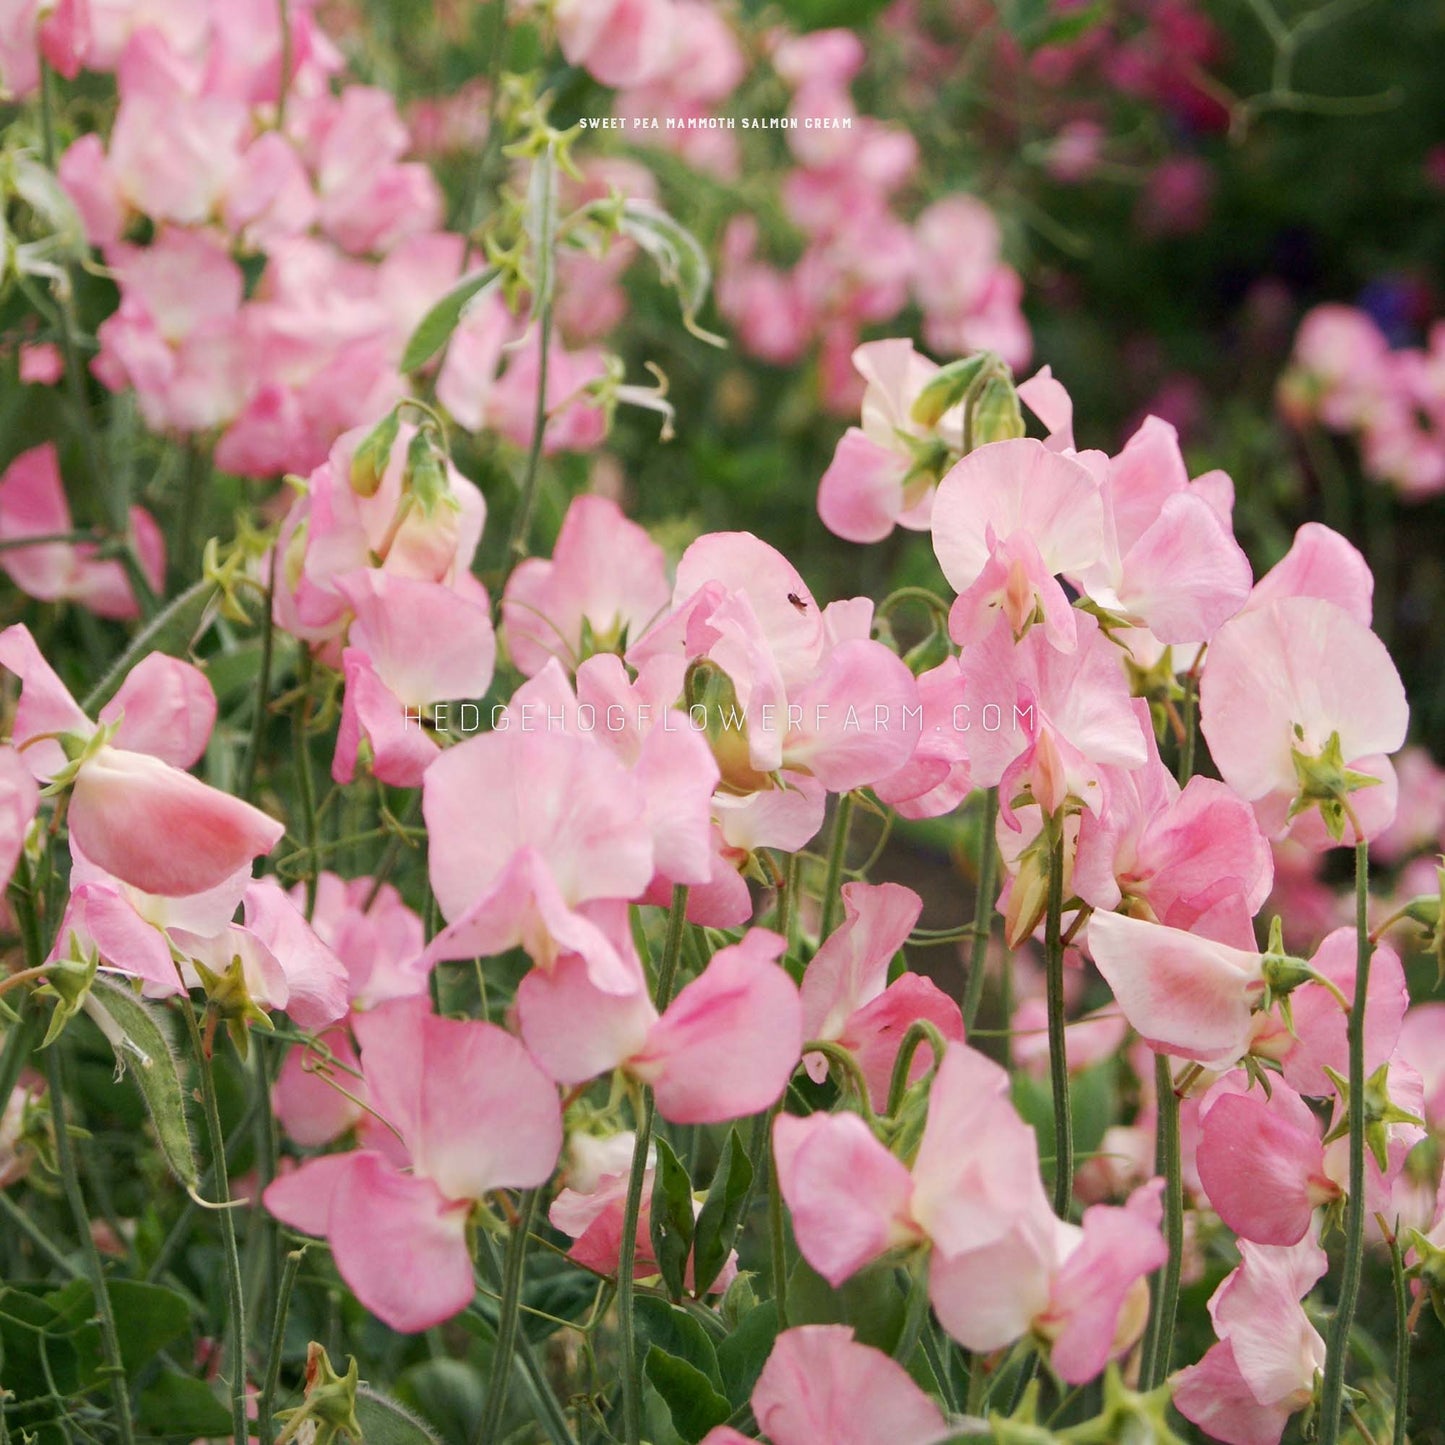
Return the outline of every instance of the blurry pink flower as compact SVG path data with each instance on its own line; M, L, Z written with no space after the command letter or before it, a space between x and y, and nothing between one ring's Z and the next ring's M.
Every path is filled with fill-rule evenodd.
M491 1023L435 1018L426 999L391 1003L355 1019L368 1103L396 1137L380 1136L376 1146L311 1159L267 1187L263 1202L278 1219L304 1233L326 1236L339 1271L362 1303L393 1329L415 1333L440 1323L467 1306L475 1291L466 1227L473 1205L497 1189L537 1187L550 1178L562 1144L562 1116L555 1088L515 1039Z
M17 864L26 835L39 807L39 790L36 781L27 769L22 756L10 745L0 745L0 890L7 887Z
M64 373L62 356L58 346L52 343L41 342L28 344L22 343L19 349L19 378L22 385L53 386L60 380Z
M61 535L71 532L73 523L60 475L54 443L47 443L18 455L0 478L0 542L7 544L0 552L0 565L20 589L40 601L74 601L103 617L129 619L139 615L139 609L123 565L118 559L98 560L96 543L45 542L24 546L24 538ZM151 515L139 506L130 510L130 523L140 564L153 590L161 591L165 568L164 540Z

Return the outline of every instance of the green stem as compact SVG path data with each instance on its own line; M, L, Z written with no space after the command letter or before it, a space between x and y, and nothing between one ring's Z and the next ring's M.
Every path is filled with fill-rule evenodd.
M928 1316L930 1304L926 1266L909 1272L908 1298L903 1328L892 1352L894 1359L905 1365L913 1354Z
M181 1006L197 1066L205 1121L212 1159L212 1188L219 1206L216 1210L221 1228L227 1289L229 1348L228 1362L231 1373L231 1403L234 1438L238 1441L249 1439L246 1404L246 1333L244 1296L236 1231L230 1198L225 1141L214 1082L194 1008L187 996Z
M835 925L841 900L840 885L844 869L854 803L851 793L839 794L823 889L819 933L820 943L830 935Z
M1180 1131L1180 1104L1167 1055L1155 1054L1155 1078L1157 1106L1156 1170L1165 1177L1165 1232L1168 1254L1153 1297L1140 1366L1140 1388L1146 1393L1161 1384L1169 1372L1182 1271L1183 1241L1183 1194Z
M1179 751L1177 780L1182 788L1193 775L1197 732L1197 680L1191 672L1186 676L1184 706L1184 735Z
M304 1257L306 1246L302 1247L288 1254L278 1287L271 1337L262 1389L258 1400L257 1435L261 1445L273 1445L274 1435L273 1407L280 1374L289 1306L296 1279Z
M786 1224L781 1190L775 1163L771 1170L769 1197L769 1249L778 1327L780 1332L788 1328L788 1276L786 1252ZM773 1160L771 1146L772 1126L781 1110L782 1100L768 1114L769 1161Z
M1068 1217L1072 1197L1073 1171L1073 1136L1065 1033L1064 956L1061 928L1063 897L1064 845L1062 817L1054 817L1047 823L1050 833L1050 861L1045 933L1045 952L1050 1069L1055 1129L1055 1172L1054 1209L1061 1219Z
M91 1231L89 1215L80 1186L75 1159L65 1114L64 1087L60 1048L53 1043L45 1052L48 1089L56 1148L56 1160L62 1185L77 1232L94 1297L106 1375L110 1378L115 1424L122 1445L134 1445L129 1389L120 1348L118 1332L101 1259Z
M13 1201L7 1191L0 1190L0 1212L4 1213L16 1230L27 1237L38 1252L47 1258L54 1267L64 1274L76 1276L82 1273L39 1226Z
M1410 1297L1397 1230L1391 1229L1388 1234L1390 1250L1395 1309L1396 1338L1395 1343L1395 1402L1393 1428L1393 1445L1407 1445L1411 1335L1409 1321Z
M1357 962L1353 1004L1348 1022L1349 1068L1349 1177L1343 1265L1338 1302L1329 1339L1320 1412L1320 1445L1336 1445L1339 1435L1346 1365L1361 1276L1366 1201L1364 1196L1365 1117L1364 1024L1372 948L1368 927L1368 842L1361 837L1355 847Z
M617 1306L620 1335L624 1445L641 1445L641 1389L634 1313L636 1241L655 1107L652 1089L644 1087L624 1210L617 1277ZM656 990L656 1006L660 1012L668 1006L675 981L685 924L687 888L675 885Z
M525 1331L521 1330L517 1334L516 1349L528 1378L541 1420L553 1445L576 1445L576 1438L568 1422L565 1412ZM487 1263L489 1276L500 1291L504 1285L504 1266L494 1243L488 1235L481 1234L478 1242L480 1251Z
M0 538L0 552L5 552L38 546L56 544L79 544L105 541L105 535L93 529L79 529L69 531L27 535L5 538Z
M472 1445L486 1445L499 1439L509 1393L513 1360L519 1328L526 1253L530 1234L540 1200L540 1190L532 1189L523 1193L518 1220L513 1224L504 1266L497 1331L484 1410L472 1439Z
M996 904L997 848L994 836L998 809L998 787L986 789L980 839L980 860L974 917L971 929L972 939L962 1012L966 1035L973 1028L981 1002L986 970L987 956Z

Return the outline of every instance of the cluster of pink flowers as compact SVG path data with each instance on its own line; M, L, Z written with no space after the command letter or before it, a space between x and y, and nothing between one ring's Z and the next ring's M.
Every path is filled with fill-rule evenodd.
M1371 316L1352 307L1331 304L1316 307L1301 322L1289 367L1278 383L1278 403L1285 418L1297 428L1315 425L1352 438L1358 446L1365 474L1373 481L1390 486L1405 501L1419 501L1445 491L1445 324L1435 324L1424 347L1392 347Z
M909 224L898 212L898 198L918 172L918 144L906 129L858 113L849 86L864 65L864 45L850 30L775 36L772 67L791 92L786 136L794 167L782 184L782 203L787 219L804 237L803 255L787 270L759 257L759 222L747 214L732 218L723 236L718 305L749 353L774 365L790 365L818 346L824 404L844 412L857 402L858 385L848 361L863 328L893 320L913 300L921 307L928 345L945 354L992 347L1017 366L1027 362L1031 349L1030 331L1020 311L1022 285L1016 272L1002 260L1002 233L988 205L962 193L934 201Z

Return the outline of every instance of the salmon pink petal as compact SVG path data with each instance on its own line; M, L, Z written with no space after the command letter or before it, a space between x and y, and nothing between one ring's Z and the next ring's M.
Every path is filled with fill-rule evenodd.
M1258 1402L1246 1385L1228 1340L1212 1345L1200 1361L1173 1376L1173 1403L1182 1415L1224 1445L1278 1445L1293 1411L1289 1406Z
M431 734L422 726L419 709L409 707L389 689L376 672L368 655L350 646L343 651L342 662L345 684L341 717L332 767L332 780L343 784L354 780L363 739L370 747L372 776L395 787L420 787L425 771L440 751Z
M895 1360L854 1340L851 1329L845 1325L810 1325L781 1333L750 1397L758 1425L775 1445L875 1445L884 1440L896 1445L931 1445L948 1437L950 1430L940 1410Z
M70 796L69 821L73 838L97 866L147 893L178 897L203 892L224 882L255 858L269 853L284 833L283 825L256 808L148 755L103 747L81 767Z
M903 481L910 467L907 455L878 444L857 427L850 427L839 441L833 457L820 482L817 502L819 515L830 532L847 541L864 544L881 541L892 533L904 503Z
M359 1071L360 1062L345 1026L325 1030L319 1040L325 1051L306 1045L292 1048L287 1054L271 1091L272 1104L277 1120L289 1138L304 1148L316 1148L328 1144L354 1128L364 1115L356 1099L363 1096L365 1083L347 1071ZM320 1070L327 1068L336 1082L330 1082Z
M874 1109L886 1109L894 1067L903 1038L913 1024L924 1020L933 1023L945 1040L964 1042L964 1026L960 1006L930 979L915 973L904 973L877 997L850 1015L839 1041L854 1054L866 1082ZM908 1075L909 1084L918 1081L931 1066L931 1053L926 1044L916 1049Z
M1288 554L1255 585L1246 603L1250 610L1262 608L1279 599L1289 597L1316 597L1336 604L1362 626L1369 627L1372 619L1373 575L1362 554L1347 539L1322 524L1311 521L1300 526Z
M287 1013L300 1028L316 1032L346 1015L348 1008L347 971L335 952L319 938L302 913L272 877L259 879L246 890L243 915L247 929L263 942L280 961L288 981Z
M1001 1348L1024 1335L1047 1307L1054 1259L1054 1236L1057 1223L1046 1209L1012 1217L1006 1229L986 1246L952 1254L935 1249L929 1265L929 1295L940 1324L951 1337L970 1350L985 1352Z
M475 1290L466 1232L469 1203L448 1201L429 1180L398 1172L375 1152L363 1151L351 1156L351 1166L339 1172L334 1184L327 1231L337 1269L362 1304L392 1329L415 1334L450 1319L471 1303Z
M0 664L21 679L21 693L11 725L11 740L34 777L45 782L65 765L65 756L59 744L53 741L30 742L45 733L72 733L88 738L95 729L42 654L25 624L15 624L0 633Z
M877 1138L857 1114L843 1113L798 1117L780 1113L773 1126L773 1144L778 1186L789 1209L798 1248L810 1265L835 1288L857 1271L897 1246L917 1241L921 1236L908 1211L912 1182L907 1169Z
M113 740L116 748L155 756L177 768L190 769L204 753L215 722L217 706L214 691L204 674L187 662L159 653L150 653L131 670L110 702L99 713L100 722L121 721Z
M645 1047L649 1030L659 1017L651 1004L639 966L634 992L607 994L589 981L586 961L575 954L560 958L551 969L531 969L518 986L516 997L517 1023L526 1046L551 1077L563 1085L577 1084L614 1069Z
M36 782L25 766L22 756L13 748L0 744L0 890L8 885L24 844L26 835L39 807L39 790Z
M352 1167L359 1155L355 1152L323 1156L303 1161L294 1169L280 1175L268 1185L263 1195L264 1206L281 1222L302 1233L323 1238L328 1232L332 1204L339 1181Z
M142 918L119 889L96 881L73 887L49 960L84 958L93 951L98 955L102 966L144 981L154 993L165 995L181 992L181 983L164 934Z
M759 1113L778 1101L798 1063L803 1041L798 990L778 961L787 942L768 930L751 929L739 943L717 951L702 974L682 989L650 1032L644 1049L628 1064L634 1075L653 1085L659 1114L675 1123L714 1123Z

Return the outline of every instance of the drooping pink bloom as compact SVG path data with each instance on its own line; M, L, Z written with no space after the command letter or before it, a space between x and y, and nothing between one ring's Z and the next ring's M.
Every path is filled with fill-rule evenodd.
M1200 1362L1175 1374L1173 1402L1182 1414L1225 1445L1278 1445L1290 1415L1308 1405L1325 1358L1325 1343L1298 1303L1327 1269L1327 1258L1314 1239L1309 1237L1290 1247L1273 1247L1241 1241L1241 1264L1225 1279L1208 1302L1218 1341Z
M118 723L111 742L100 741L96 730L40 653L27 628L18 623L0 634L0 663L21 678L22 694L11 737L33 775L46 783L64 774L71 783L68 814L72 841L103 870L149 893L173 897L201 893L227 880L274 847L284 827L253 806L209 786L183 770L200 758L215 714L215 699L202 674L187 664L157 655L138 666L101 714L101 723ZM45 734L69 735L80 756L78 763L69 762L59 742Z
M627 520L614 502L600 496L582 495L570 504L551 559L529 558L518 565L509 578L501 605L508 650L513 661L527 677L537 673L549 657L558 657L571 671L592 651L621 651L663 613L672 598L662 551L640 526Z
M953 1434L941 1411L900 1365L882 1352L855 1341L851 1327L843 1325L811 1325L792 1328L779 1335L750 1398L758 1426L774 1445L811 1445L826 1440L832 1445L873 1445L884 1439L898 1445L934 1445ZM727 1427L719 1427L704 1437L703 1445L733 1445L744 1438Z
M479 599L439 583L395 576L377 568L340 575L334 584L354 612L342 661L347 682L332 772L335 782L349 782L354 777L363 740L370 747L372 775L393 786L416 787L438 750L435 742L422 725L423 710L446 700L482 698L491 682L497 646L484 591Z
M1212 1207L1238 1236L1264 1245L1296 1245L1310 1230L1315 1209L1339 1197L1340 1188L1326 1173L1320 1124L1300 1095L1280 1080L1273 1083L1269 1096L1250 1090L1243 1074L1233 1073L1220 1080L1199 1103L1201 1133L1195 1156L1199 1177Z
M636 976L607 930L584 912L584 905L639 897L653 876L655 856L643 798L635 779L604 745L588 737L564 732L508 730L476 735L438 755L423 779L423 812L433 844L428 855L432 885L448 927L432 942L427 955L430 961L490 955L521 944L543 968L565 953L582 954L592 982L608 992L630 993ZM485 830L474 825L482 810L489 821Z
M342 1276L363 1304L392 1328L405 1332L421 1331L452 1317L472 1300L475 1288L466 1236L467 1220L474 1203L496 1190L536 1187L550 1178L562 1144L562 1118L556 1090L518 1041L491 1023L436 1018L425 1000L400 1000L355 1019L369 1106L386 1126L373 1132L373 1146L312 1159L274 1181L264 1193L265 1205L278 1219L302 1232L326 1237Z
M121 561L97 559L97 543L50 542L26 545L24 538L63 535L74 528L60 475L54 444L47 443L18 455L0 478L0 541L6 544L0 555L0 565L20 589L40 601L74 600L102 617L128 619L139 615L138 605ZM161 590L165 567L164 541L151 515L140 507L132 507L129 518L138 560L153 590Z
M1020 438L979 447L957 463L940 482L932 517L934 548L947 579L959 595L950 614L950 632L957 643L975 643L988 634L997 615L1006 618L1015 638L1023 637L1039 613L1053 647L1072 652L1075 642L1075 614L1055 575L1081 573L1097 563L1104 549L1104 514L1098 482L1086 466L1031 439Z
M1272 835L1288 828L1290 807L1301 797L1301 767L1331 768L1326 749L1338 749L1333 765L1379 780L1347 794L1367 839L1387 825L1394 813L1394 773L1386 755L1402 746L1408 721L1408 706L1399 676L1383 644L1370 630L1334 603L1311 597L1289 597L1244 612L1221 628L1211 643L1200 680L1200 722L1212 756L1227 784L1257 808L1263 828ZM1332 846L1317 818L1312 829L1297 824L1294 835L1315 847Z
M1134 1030L1156 1051L1213 1065L1233 1065L1249 1051L1253 1026L1252 1015L1264 992L1263 955L1218 942L1210 937L1116 913L1097 913L1089 920L1087 941L1089 952Z
M905 943L922 910L922 900L911 890L896 884L871 885L857 881L843 886L844 921L825 941L806 968L801 988L804 1039L839 1043L858 1057L875 1108L885 1107L897 1050L911 1023L922 1017L936 1023L944 1037L963 1040L962 1016L957 1005L925 977L907 973L888 985L888 972L894 956ZM827 1077L827 1058L815 1051L803 1060L815 1083ZM925 1046L916 1052L909 1079L916 1080L928 1068L929 1052Z
M1071 796L1095 813L1104 807L1103 768L1110 765L1126 769L1141 767L1147 759L1144 731L1134 710L1118 653L1089 613L1077 613L1077 648L1065 654L1049 644L1042 628L1033 628L1017 643L1007 618L1000 617L990 634L963 653L961 664L968 701L956 725L965 725L975 785L1000 787L1003 817L1013 820L1012 800L1026 784L1040 807L1052 814Z
M560 959L551 970L532 970L517 991L517 1014L522 1036L533 1055L561 1083L574 1085L618 1066L653 1088L659 1113L677 1123L713 1123L757 1113L776 1102L797 1064L803 1040L797 988L777 962L786 941L766 930L752 929L740 943L718 950L701 975L685 986L660 1017L649 999L640 967L631 993L605 993L589 980L585 961L574 955Z

